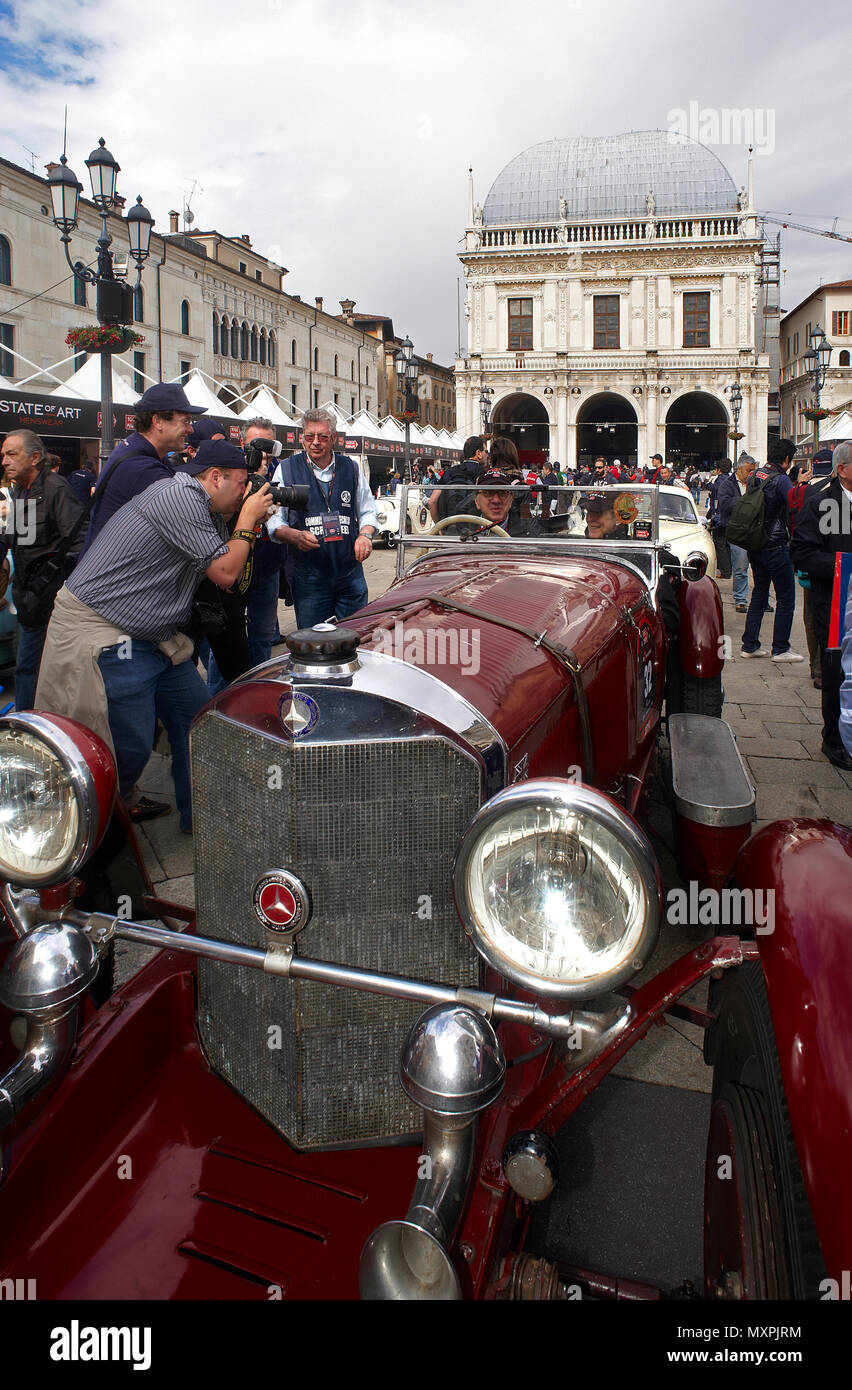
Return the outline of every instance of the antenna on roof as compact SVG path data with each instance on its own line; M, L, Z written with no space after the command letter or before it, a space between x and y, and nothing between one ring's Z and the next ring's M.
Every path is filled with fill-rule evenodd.
M191 226L195 219L195 215L190 205L196 189L203 194L204 191L198 183L197 179L193 179L192 183L192 187L189 194L185 199L183 209L183 214L184 231Z
M32 172L35 173L35 168L37 156L35 152L28 147L22 143L22 148L30 155L32 168Z

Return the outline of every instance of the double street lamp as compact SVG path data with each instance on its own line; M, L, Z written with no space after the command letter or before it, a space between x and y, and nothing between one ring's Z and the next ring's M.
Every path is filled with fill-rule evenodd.
M417 417L419 401L417 393L417 383L419 372L419 364L413 353L413 344L407 336L394 358L397 374L399 395L403 398L404 409L403 414L405 437L404 469L406 481L411 483L412 477L410 450L410 428L411 420Z
M72 262L69 250L72 234L77 227L79 202L82 186L68 165L64 152L58 164L50 168L48 178L52 202L54 223L59 231L67 262L76 280L96 285L96 311L99 324L104 328L120 330L133 323L133 288L116 278L108 218L118 205L116 183L120 167L102 139L85 162L90 174L93 200L102 218L101 233L97 241L97 271L78 261ZM141 281L142 270L150 249L150 238L154 220L139 196L125 218L131 255L137 266L137 288ZM113 448L112 349L105 336L99 347L101 354L101 468Z
M819 443L820 395L824 386L832 349L821 325L817 325L811 332L809 348L802 354L807 370L811 375L814 395L814 405L810 414L814 427L814 455L818 451Z

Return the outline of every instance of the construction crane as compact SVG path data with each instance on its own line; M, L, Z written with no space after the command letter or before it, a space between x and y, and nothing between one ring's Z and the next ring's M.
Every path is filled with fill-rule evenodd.
M771 223L786 229L793 229L852 244L852 237L843 235L836 232L813 227L798 223L787 218L781 218L763 213L757 213L758 220Z

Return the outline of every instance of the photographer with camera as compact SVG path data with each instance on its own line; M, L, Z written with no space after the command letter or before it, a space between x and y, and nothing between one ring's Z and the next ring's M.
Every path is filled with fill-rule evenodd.
M377 507L367 482L352 459L332 451L337 427L334 417L328 410L314 409L304 413L302 429L303 451L283 460L274 473L273 484L307 487L307 503L283 506L266 525L272 538L287 545L286 565L299 628L310 627L333 616L341 620L367 603L368 594L362 564L372 551L372 537L378 526Z
M206 575L218 588L228 589L245 569L258 529L275 507L268 486L250 492L243 452L224 441L204 442L182 472L157 482L114 514L58 596L45 644L37 695L40 708L80 720L102 736L115 752L121 795L127 798L152 751L157 716L165 724L171 747L173 776L182 832L191 833L188 737L191 721L210 697L192 659L192 641L186 636L200 575ZM224 518L239 510L237 524L229 540Z
M18 711L33 708L40 660L55 596L81 545L83 508L66 480L50 470L42 440L28 429L8 433L2 447L2 465L11 484L9 509L0 541L0 562L11 548L14 564L13 598L18 612L19 637L15 677L15 706ZM59 545L65 553L52 564Z

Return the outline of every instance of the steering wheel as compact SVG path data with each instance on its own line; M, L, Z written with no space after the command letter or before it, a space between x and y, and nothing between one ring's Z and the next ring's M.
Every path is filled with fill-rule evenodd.
M471 513L465 514L454 514L443 519L434 525L427 535L434 535L439 533L449 526L455 524L470 524L478 519ZM494 535L507 540L511 539L507 532L497 525L487 526L487 534Z

